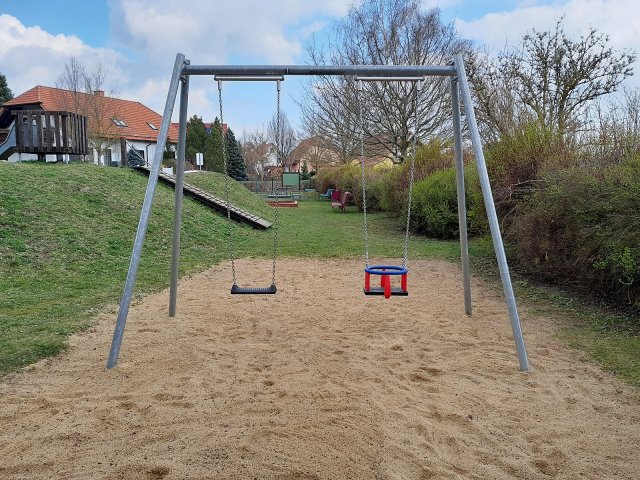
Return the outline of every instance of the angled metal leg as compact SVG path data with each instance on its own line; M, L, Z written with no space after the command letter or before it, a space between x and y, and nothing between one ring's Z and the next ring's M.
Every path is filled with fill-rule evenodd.
M459 54L455 56L455 65L463 101L476 162L494 247L504 291L521 370L529 371L529 364L514 293L496 211L484 157L481 141L473 107L471 95L464 67L462 56Z
M138 269L144 240L146 233L161 164L163 153L168 135L172 114L182 70L185 65L185 58L183 54L177 54L163 115L162 123L159 132L157 146L153 160L141 213L127 275L123 294L121 300L115 329L106 367L110 369L116 367L133 290Z

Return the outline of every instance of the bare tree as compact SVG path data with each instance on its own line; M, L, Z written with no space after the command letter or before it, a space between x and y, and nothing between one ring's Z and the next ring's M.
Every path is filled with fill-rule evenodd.
M609 46L609 37L592 28L577 40L569 39L564 30L562 17L556 23L555 29L543 32L534 30L524 36L519 50L502 53L499 59L499 69L518 99L529 107L541 124L563 134L575 128L579 122L579 117L589 103L598 98L616 90L623 80L633 74L631 65L636 59L635 53L627 50L615 51Z
M600 167L611 164L619 163L629 158L637 157L640 153L640 89L625 89L621 96L608 103L597 101L589 109L589 126L581 136L580 141L583 165L589 167Z
M494 62L485 54L478 53L467 63L468 75L474 91L475 108L479 127L484 142L489 143L497 141L504 135L513 134L519 127L535 118L530 110L519 99L515 93L515 87L513 79L503 74Z
M241 141L241 146L242 154L245 160L245 164L248 170L256 173L262 182L264 179L265 168L268 164L272 145L268 142L267 135L263 130L257 129L256 130L245 132Z
M417 109L413 106L417 85L407 82L365 83L363 92L359 96L353 79L327 76L309 87L301 103L305 126L309 133L325 136L345 156L352 155L355 147L353 140L358 138L360 130L359 111L362 106L364 135L370 146L382 147L395 163L401 163L406 157L415 135L419 138L441 134L450 128L449 84L443 78L429 77L425 79ZM361 5L352 7L347 17L336 25L330 40L323 42L315 38L307 47L308 58L311 64L444 65L449 63L455 53L468 54L471 50L471 43L459 37L452 24L443 25L438 8L424 12L419 0L365 0ZM414 132L413 122L417 114L418 130Z
M288 164L289 157L296 145L297 139L297 134L295 130L291 125L287 117L285 112L281 112L279 118L279 126L276 114L268 123L267 128L268 139L276 146L277 164L285 167L285 171Z
M358 133L360 129L358 117L358 105L349 101L342 93L347 89L345 77L339 77L332 82L318 83L309 83L303 94L302 100L299 104L304 129L307 137L313 138L320 137L333 151L337 152L341 163L346 163L358 154L360 145Z
M62 103L59 108L86 116L88 125L88 143L90 149L95 149L98 159L98 165L102 160L103 154L114 145L119 142L120 128L114 121L119 119L117 103L112 101L110 97L105 97L104 86L107 75L106 69L101 65L97 65L93 70L89 71L73 56L70 61L65 65L63 73L59 76L56 82L57 88L67 90L69 94L60 96ZM108 95L112 97L117 93L112 89Z

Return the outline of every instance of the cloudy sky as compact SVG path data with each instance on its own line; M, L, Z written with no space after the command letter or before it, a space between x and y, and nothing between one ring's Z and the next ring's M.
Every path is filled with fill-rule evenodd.
M320 31L345 14L352 0L88 0L0 0L0 72L6 76L15 96L37 85L54 86L66 62L74 56L89 68L99 63L107 67L109 74L107 87L116 89L120 98L137 100L162 113L175 53L182 52L195 64L289 64L304 63L304 44L312 33ZM440 7L445 22L454 22L460 33L493 52L515 42L530 28L549 29L562 14L570 34L578 35L594 27L609 35L614 48L628 48L640 53L640 30L634 18L638 0L424 0L425 8ZM275 104L275 86L267 83L235 83L225 85L225 120L240 135L244 129L260 127L273 115ZM196 77L191 83L189 112L210 121L217 115L217 89L211 79ZM288 78L283 84L283 107L294 124L298 117L295 99L300 93L300 79ZM640 85L638 69L638 77L630 83Z

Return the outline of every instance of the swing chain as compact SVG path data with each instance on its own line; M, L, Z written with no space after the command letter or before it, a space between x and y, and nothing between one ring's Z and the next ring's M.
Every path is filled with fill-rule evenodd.
M365 132L362 102L363 94L362 96L363 80L357 80L358 84L357 90L359 110L358 115L359 115L360 139L360 154L361 174L362 194L364 227L364 242L365 266L369 267L369 253L368 234L367 213L366 192L365 169L365 159L364 138Z
M425 80L419 80L416 85L416 90L414 104L415 111L414 112L414 129L412 145L412 154L410 166L409 186L408 205L407 210L406 231L405 235L403 261L402 266L406 268L408 253L408 247L410 232L410 223L412 204L412 199L414 179L415 162L417 151L418 123L418 112L419 98L421 91L422 84Z
M222 80L217 80L218 85L220 122L220 129L222 137L222 148L224 180L225 196L225 200L227 215L228 239L229 253L231 261L233 285L237 285L236 278L236 274L234 258L233 242L232 231L229 196L228 171L226 145L226 140L224 130L222 95Z
M276 263L277 253L278 231L278 208L279 198L276 197L274 217L274 225L273 223L274 231L273 253L272 276L272 285L275 285L276 277ZM280 162L280 111L281 89L281 80L276 80L277 92L276 119L276 155L279 164Z

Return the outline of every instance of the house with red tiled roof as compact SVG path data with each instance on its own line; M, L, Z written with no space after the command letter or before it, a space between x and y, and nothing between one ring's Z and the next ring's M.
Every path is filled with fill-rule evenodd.
M300 142L292 152L289 158L288 170L291 172L302 172L305 165L306 165L307 172L318 171L320 167L327 166L336 166L341 163L337 154L330 144L321 137L316 136L304 139Z
M0 129L10 130L17 112L24 110L33 111L41 110L55 112L64 111L77 113L87 117L88 156L81 158L102 165L126 165L127 152L134 150L140 158L147 161L153 157L156 147L162 116L139 102L106 96L103 91L97 91L90 94L43 86L37 86L3 104L0 110ZM57 154L53 155L43 154L23 154L15 149L6 151L5 155L9 161L44 159L48 161L63 161L78 160L73 155ZM177 124L171 123L167 143L177 144L178 130Z

